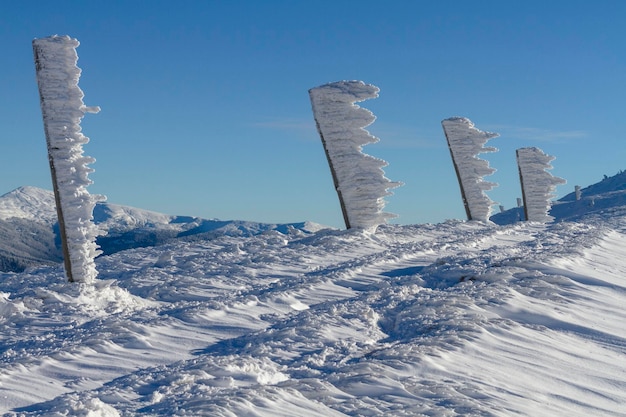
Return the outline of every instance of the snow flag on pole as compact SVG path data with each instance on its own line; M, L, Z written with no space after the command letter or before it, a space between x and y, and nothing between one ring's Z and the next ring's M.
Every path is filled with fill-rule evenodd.
M80 123L85 113L98 113L99 107L86 107L82 101L84 94L78 86L81 71L76 65L78 59L76 49L80 42L67 36L54 36L33 40L33 49L45 132L63 250L65 270L70 282L93 282L97 274L94 259L99 253L95 240L100 231L93 222L93 209L97 201L105 200L104 196L88 194L86 187L93 182L87 177L94 170L87 166L96 160L83 154L82 144L88 143L89 139L81 133Z
M549 222L553 220L552 216L548 215L551 203L550 201L555 195L554 193L557 185L567 183L564 179L552 175L547 170L553 168L550 163L556 157L545 154L541 149L534 147L516 149L516 154L520 178L525 216L527 221L544 222Z
M498 151L492 147L483 147L488 140L499 136L499 134L478 130L469 119L460 117L453 117L441 121L459 183L463 202L468 220L488 221L491 211L491 207L494 203L484 192L496 187L497 183L485 182L482 177L493 174L496 170L490 167L488 161L478 158L477 154Z
M385 205L384 197L393 194L387 190L400 186L400 182L393 182L385 177L382 168L387 166L387 162L362 153L362 145L378 142L377 138L364 129L374 121L375 117L369 110L359 107L356 102L378 97L379 88L359 81L341 81L323 85L309 90L314 116L330 168L336 190L338 194L346 228L374 229L388 219L397 216L382 211Z

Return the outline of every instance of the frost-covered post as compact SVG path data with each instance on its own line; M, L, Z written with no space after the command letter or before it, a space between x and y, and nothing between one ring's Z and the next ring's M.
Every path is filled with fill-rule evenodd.
M357 106L356 102L378 97L379 88L359 81L341 81L323 85L309 90L314 116L326 155L340 203L346 228L374 229L396 215L382 212L385 204L384 197L392 193L387 191L402 184L386 178L382 169L387 163L362 152L362 146L377 142L378 138L371 135L364 129L376 119L370 111Z
M86 107L82 101L84 94L78 86L81 71L76 65L78 59L76 51L79 41L68 36L54 36L33 40L34 58L50 166L64 257L64 265L69 282L93 282L97 275L94 259L99 253L95 240L99 232L93 221L93 209L97 201L105 200L103 196L89 194L86 187L93 182L88 179L88 174L94 170L87 166L96 160L83 154L82 144L88 143L89 139L81 133L80 123L85 113L98 113L99 107Z
M519 171L524 207L525 217L527 221L545 222L553 221L553 217L548 215L549 208L557 185L566 183L565 179L555 177L546 170L552 169L550 162L556 158L546 154L538 148L534 147L516 149L516 154Z
M459 183L463 202L468 220L488 221L492 205L496 204L484 193L498 185L494 183L483 181L484 176L493 174L496 170L490 167L488 161L477 158L478 153L494 152L498 149L491 147L483 147L488 140L499 136L499 134L478 130L469 119L460 117L452 117L442 121L443 130L445 134L455 170Z

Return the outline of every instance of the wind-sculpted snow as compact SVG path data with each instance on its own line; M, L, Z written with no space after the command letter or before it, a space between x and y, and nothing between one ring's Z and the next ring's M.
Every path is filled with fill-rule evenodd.
M516 153L521 182L524 205L524 209L527 221L547 222L552 221L554 218L548 214L551 204L551 199L555 197L555 190L557 185L566 184L565 180L554 176L546 171L553 168L549 163L556 158L546 154L538 148L534 147L523 148L517 149Z
M523 222L504 227L474 222L452 221L436 225L399 226L381 225L376 235L355 231L320 230L316 233L268 231L254 236L222 236L213 239L172 242L156 248L140 248L98 258L99 278L94 285L72 285L60 282L61 268L48 267L0 277L0 414L11 416L98 415L323 416L432 416L449 415L500 416L518 415L621 416L626 397L624 362L626 358L625 299L623 242L626 237L626 217L621 216L578 223L539 224Z
M375 120L375 116L368 110L359 107L354 103L377 97L379 91L377 87L358 81L341 81L320 86L309 90L314 115L330 167L347 228L356 228L371 229L385 223L387 219L395 217L395 215L383 212L385 204L384 197L391 194L388 190L401 185L397 182L392 182L384 176L383 167L387 166L386 162L363 153L362 146L379 141L364 129Z
M500 136L496 133L485 132L475 128L473 123L468 118L454 117L441 121L445 133L461 189L462 197L468 219L487 222L491 211L491 207L494 203L485 193L498 184L484 181L483 177L493 174L496 170L490 167L488 161L478 158L477 154L488 152L496 152L496 148L484 146L488 140Z
M66 237L69 274L74 281L92 282L98 274L93 260L99 253L95 241L99 231L93 222L93 209L96 202L104 200L103 196L89 194L86 187L92 183L87 176L94 170L87 166L96 160L83 154L83 145L90 141L81 132L80 122L86 112L96 113L100 108L84 106L83 93L78 85L81 70L76 65L78 58L76 52L78 41L67 36L53 36L48 38L34 39L33 45L44 125L52 174L58 190L57 200L62 214Z

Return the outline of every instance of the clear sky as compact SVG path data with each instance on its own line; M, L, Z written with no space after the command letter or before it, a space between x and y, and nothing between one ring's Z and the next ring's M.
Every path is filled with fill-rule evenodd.
M342 228L343 224L339 204L312 114L307 89L329 82L356 79L379 86L381 97L361 103L378 117L368 130L381 140L364 148L364 152L387 161L386 177L406 183L387 199L386 211L400 215L394 222L408 224L466 218L440 120L454 116L469 117L479 129L498 132L501 136L488 142L501 151L481 156L499 171L486 179L500 184L487 195L509 209L521 195L514 149L533 145L556 157L551 173L569 181L556 189L559 197L626 168L624 100L626 93L626 1L380 1L271 1L83 1L0 1L0 35L3 43L0 67L0 195L24 184L51 189L31 44L32 39L57 34L77 37L85 104L102 106L99 115L87 114L81 126L91 142L84 146L85 154L97 158L89 192L107 195L109 202L174 214L280 223L308 220Z

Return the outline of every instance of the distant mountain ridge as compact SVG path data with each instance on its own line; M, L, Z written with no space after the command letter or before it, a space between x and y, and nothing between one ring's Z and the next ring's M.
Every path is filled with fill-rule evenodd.
M0 220L5 220L13 218L36 220L48 223L53 223L57 221L57 216L55 207L54 194L50 191L30 186L22 186L12 191L0 196Z
M97 241L105 255L132 248L161 245L173 239L190 238L208 238L225 235L238 236L251 236L272 230L284 233L311 234L326 227L310 222L283 224L269 224L244 221L205 219L196 217L169 215L141 209L104 202L97 204L94 210L94 222L108 234L98 237ZM0 271L19 272L30 266L62 262L54 197L52 191L24 185L0 197ZM581 189L581 199L577 201L575 193L570 193L554 203L550 212L556 221L574 221L586 215L602 215L603 211L626 206L626 172L622 171L614 176L605 178L597 183ZM524 219L523 208L517 207L491 216L490 220L499 225L511 224Z
M299 233L308 234L324 228L324 226L309 222L286 224L271 224L243 221L227 221L203 219L197 217L169 215L142 209L103 202L97 204L94 210L94 221L106 234L97 238L97 242L104 254L109 254L136 247L156 246L177 238L206 237L226 235L239 236L255 235L270 230L275 230L284 233ZM54 198L52 191L29 186L24 186L0 196L0 271L19 272L30 266L62 262L62 258Z

